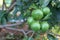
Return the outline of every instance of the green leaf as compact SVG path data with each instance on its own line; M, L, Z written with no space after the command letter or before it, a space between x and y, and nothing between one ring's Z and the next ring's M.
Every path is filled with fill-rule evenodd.
M46 7L50 2L50 0L44 0L40 2L43 2L41 6L42 7Z
M60 8L60 4L56 7Z
M15 16L18 10L18 7L14 7L13 11L12 11Z
M35 6L37 5L33 3L33 4L30 5L29 9L37 9L39 7Z
M45 36L41 39L43 40L47 40L46 36Z
M5 25L6 24L6 20L3 16L1 19L1 24Z
M21 3L21 0L16 0L16 4L19 5L23 5L19 3Z
M48 34L47 37L49 40L58 40L54 35L50 34Z
M31 37L30 36L28 40L35 40Z
M53 13L50 13L44 17L43 20L48 20L52 14Z
M3 17L6 11L2 10L4 11L0 10L0 18Z
M28 40L28 37L24 37L23 40Z
M44 0L39 0L39 4L42 6L44 2Z
M3 10L4 11L0 10L0 22L1 24L2 20L7 21L1 17L4 17L4 14L7 12Z
M31 15L31 11L30 10L26 10L23 15L25 18L29 17Z

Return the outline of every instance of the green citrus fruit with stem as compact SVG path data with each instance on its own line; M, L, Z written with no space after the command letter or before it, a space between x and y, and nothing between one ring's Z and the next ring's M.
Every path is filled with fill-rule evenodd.
M34 21L33 17L28 17L27 20L27 22L29 25L33 23Z
M40 26L39 22L33 22L31 25L31 29L35 31L39 31L41 26Z
M41 23L41 28L42 32L46 32L49 28L49 26L48 22L45 21Z
M32 13L32 17L37 20L41 19L43 16L43 12L39 9L35 9L37 10L33 10Z
M44 14L45 15L46 15L50 13L50 9L47 7L46 7L42 9Z

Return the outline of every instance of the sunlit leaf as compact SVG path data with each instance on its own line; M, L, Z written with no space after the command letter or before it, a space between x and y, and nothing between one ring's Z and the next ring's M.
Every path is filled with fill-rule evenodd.
M47 35L47 36L49 40L58 40L54 35L50 34Z

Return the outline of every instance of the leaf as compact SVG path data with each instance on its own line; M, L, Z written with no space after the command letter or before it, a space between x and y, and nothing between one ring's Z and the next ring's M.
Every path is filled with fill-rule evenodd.
M18 7L14 7L13 11L12 11L14 15L17 13L18 9Z
M23 14L19 14L21 15L17 18L20 20L25 18L24 17Z
M0 23L1 23L2 11L0 9Z
M55 36L51 34L47 34L47 38L50 40L58 40Z
M4 11L0 10L0 18L4 15L6 11Z
M30 10L26 10L28 11L24 12L24 14L23 14L25 18L29 17L31 15L31 11Z
M50 0L43 0L43 2L41 6L42 7L46 7L50 2Z
M12 13L15 19L16 17L17 19L16 13L17 15L18 9L18 7L15 7L12 12Z
M30 36L28 40L35 40L31 37Z
M52 13L50 13L44 17L43 20L45 20L49 19Z
M6 20L4 14L7 12L3 10L4 11L0 10L0 23L5 24L6 24Z
M24 2L28 2L30 0L21 0Z
M23 40L28 40L28 37L24 37Z
M60 4L56 7L60 8Z
M44 1L45 0L39 0L39 3L42 7L42 5Z
M34 3L30 5L29 9L37 9L36 3L35 5Z
M19 6L22 6L24 4L20 1L22 0L16 0L16 4Z
M47 40L47 37L45 36L41 39L43 40Z
M1 24L5 25L6 24L6 20L3 16L1 19Z

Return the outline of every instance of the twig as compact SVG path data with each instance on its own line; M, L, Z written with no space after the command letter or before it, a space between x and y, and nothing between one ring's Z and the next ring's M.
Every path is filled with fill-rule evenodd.
M27 36L27 35L23 29L22 32L23 33L26 38Z
M0 28L8 27L15 26L21 25L22 23L21 22L19 23L12 24L0 25Z
M19 29L13 28L5 27L7 28L3 28L9 31L10 30L15 32L19 31L17 32L22 32L26 37L27 35L23 29Z
M32 36L31 34L31 38L32 38L35 32L33 30Z
M12 8L13 10L13 8L16 4L16 2L15 2L7 9L7 14Z
M34 32L34 30L32 34L29 38L29 40L31 40L32 36L33 38Z
M28 33L32 32L33 32L31 36L32 37L34 33L33 31L29 30L27 34L26 32L22 29L10 28L6 27L5 29L9 31L10 30L16 32L18 31L19 33L22 32L26 38Z
M28 34L32 32L34 31L31 30L26 33Z

